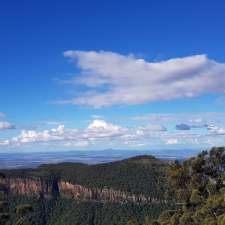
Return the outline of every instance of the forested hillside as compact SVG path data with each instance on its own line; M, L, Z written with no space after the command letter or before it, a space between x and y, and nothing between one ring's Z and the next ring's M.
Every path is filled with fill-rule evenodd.
M30 204L33 208L33 212L29 212L29 218L32 218L33 224L38 225L50 224L58 225L62 224L71 225L75 224L86 225L90 224L107 225L115 224L122 225L126 224L130 218L136 219L140 224L147 218L155 218L165 209L171 208L175 204L171 201L166 174L169 165L168 162L159 160L151 156L138 156L126 160L105 164L93 165L89 165L73 163L64 163L53 165L44 165L36 169L16 170L1 171L5 173L11 188L20 192L14 192L11 190L10 198L11 220L12 225L17 219L14 209L19 205ZM79 190L87 192L79 194L79 199L73 199L65 198L65 194L72 190L66 190L62 189L61 182L67 182L68 186L77 185ZM85 198L93 189L95 194L95 199L89 199ZM148 197L152 200L148 202L140 200L139 195ZM58 187L60 196L55 195L54 192ZM121 197L119 201L114 200L120 192ZM97 198L96 195L97 191L104 194ZM106 196L109 192L109 198L101 199L101 196Z
M182 163L176 162L171 165L169 171L169 176L170 182L174 188L177 202L180 206L178 210L171 210L163 212L155 224L166 225L225 225L225 148L213 148L210 152L204 151L196 157L187 160Z
M36 169L16 170L3 171L8 177L41 178L45 180L54 180L54 179L67 181L71 183L81 185L85 187L96 188L105 188L105 187L130 193L131 194L143 194L149 196L149 195L163 200L168 191L166 172L169 164L165 161L159 160L151 156L138 156L129 159L110 163L94 165L89 165L77 163L64 163L48 165L43 165Z
M4 203L8 207L3 210L4 214L1 214L5 220L2 224L15 225L118 225L225 225L225 148L213 148L208 152L204 151L197 156L182 162L161 161L151 156L140 156L117 162L89 166L84 164L65 163L53 165L44 165L36 169L1 171L6 175L2 176L2 181L6 180L8 182L2 183L3 197ZM58 189L59 195L54 194L54 187L61 182L66 182L70 186L76 184L86 188L88 193L92 190L100 190L107 194L106 190L111 190L110 195L116 196L117 193L122 191L124 196L132 195L137 196L141 194L145 196L153 196L161 201L140 202L135 198L130 202L123 198L119 201L112 202L110 198L103 201L99 198L88 199L81 196L80 198L69 198L62 194L63 190L59 184ZM47 185L48 195L37 188L36 195L31 194L33 190L43 184ZM13 181L14 187L24 190L20 193L10 192L11 187L6 185ZM28 193L26 186L28 183L33 180L37 183L31 183L31 188ZM23 179L25 183L20 184L20 183ZM67 189L68 193L73 189ZM40 178L41 183L38 182ZM112 190L115 191L113 195Z

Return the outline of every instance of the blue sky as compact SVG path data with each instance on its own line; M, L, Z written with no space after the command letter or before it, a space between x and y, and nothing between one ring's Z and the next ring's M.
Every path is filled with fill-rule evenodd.
M54 1L38 1L1 1L0 14L0 33L1 37L0 46L0 145L1 151L36 151L116 148L121 149L160 149L205 148L224 144L225 130L225 41L225 1L164 1L160 0L142 1Z

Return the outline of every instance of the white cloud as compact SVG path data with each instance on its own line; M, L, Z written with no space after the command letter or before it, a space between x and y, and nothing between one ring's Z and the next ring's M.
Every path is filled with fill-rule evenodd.
M225 128L219 127L213 124L211 124L207 126L207 129L212 133L218 135L225 135Z
M167 141L166 139L166 144L171 145L177 144L178 142L178 140L176 139L168 139Z
M13 129L14 127L15 126L10 123L5 121L0 121L0 130Z
M10 141L8 140L2 140L4 141L0 141L0 146L10 146Z
M125 133L125 130L127 129L120 127L122 126L115 125L111 123L107 123L107 122L103 120L95 119L87 128L85 131L85 135L86 133L87 137L89 137L93 139L94 138L104 138L109 137L120 136Z
M121 128L120 126L114 125L110 123L107 123L106 121L98 119L96 119L90 124L89 125L87 129L90 131L98 132L99 131L107 131L107 132L109 131L112 132L110 131L114 132L114 131L116 132L120 130Z
M18 146L30 143L52 143L56 142L68 147L86 147L93 144L98 143L105 143L103 142L111 143L115 142L122 143L126 145L138 146L142 146L146 145L142 141L149 138L152 140L158 138L160 134L159 133L166 132L166 128L160 125L152 124L145 126L130 128L123 127L106 121L101 119L94 119L86 128L80 129L69 129L64 127L64 125L60 125L54 129L40 131L32 130L22 130L19 135L8 140L0 141L0 145L5 146Z
M125 127L108 122L102 119L94 119L91 123L84 128L77 129L75 128L67 128L63 125L60 125L53 129L45 129L41 131L35 130L22 130L19 135L9 139L0 140L0 146L7 147L16 147L29 144L37 144L76 148L85 148L93 146L99 146L102 148L106 148L115 146L120 148L145 147L149 146L151 148L159 146L172 145L194 146L203 147L203 146L224 145L224 136L225 132L224 128L214 125L208 125L205 127L203 132L198 129L192 129L188 131L176 130L174 126L172 131L171 126L168 129L163 125L152 123L148 123L144 126Z
M63 136L65 131L64 126L65 125L59 125L56 129L46 130L39 132L35 130L22 130L20 135L17 136L11 139L8 143L14 145L19 145L28 143L41 142L58 141L63 140L64 137Z
M80 75L67 82L76 85L83 85L89 88L87 92L79 95L73 99L58 101L58 103L64 104L64 103L90 106L97 107L108 106L118 104L140 104L155 101L168 100L182 98L188 98L210 93L225 93L225 64L217 62L208 58L204 55L197 55L180 58L176 58L159 62L150 62L143 59L136 58L132 55L122 55L117 53L100 51L101 52L89 51L65 51L64 56L74 60L81 71Z
M160 135L155 132L152 133L147 136L150 142L171 144L174 143L174 145L206 147L217 146L224 146L224 141L225 113L208 112L210 113L182 113L166 114L154 113L133 117L131 118L137 122L146 123L155 123L155 122L164 124L168 127L167 132L161 132ZM176 124L179 125L177 130Z
M96 141L103 140L112 139L116 137L120 137L126 133L126 129L103 120L96 119L89 124L87 128L81 129L69 129L64 127L64 125L60 125L54 129L40 131L32 130L22 130L19 135L8 140L0 141L0 145L5 146L18 146L24 144L32 143L51 142L61 142L67 146L76 146L83 147Z

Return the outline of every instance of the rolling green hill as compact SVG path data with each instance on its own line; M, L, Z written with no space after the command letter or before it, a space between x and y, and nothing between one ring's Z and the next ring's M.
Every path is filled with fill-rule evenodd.
M48 165L43 165L36 169L14 170L2 171L8 179L8 183L17 179L17 183L13 182L17 189L23 188L23 194L9 194L10 221L12 225L16 224L17 218L15 211L15 207L22 204L21 208L32 206L33 209L26 218L25 216L23 221L30 221L32 225L225 225L225 148L213 148L208 152L204 151L197 156L186 160L182 162L174 161L176 162L161 161L151 156L139 156L124 160L110 163L94 165L89 165L77 163L64 163ZM100 190L114 196L118 193L122 193L123 196L129 195L136 196L143 195L158 199L159 201L143 202L134 200L130 202L124 201L125 198L114 202L110 200L97 198L87 199L66 197L62 195L58 197L50 196L46 197L40 190L36 191L38 195L32 196L26 193L26 185L30 185L34 187L46 182L51 188L53 194L55 185L63 181L68 192L78 189L88 193L94 190ZM62 187L58 188L59 192L63 191ZM37 182L41 179L41 183Z
M159 160L151 156L139 156L120 161L109 163L93 165L89 165L78 163L72 163L48 164L40 166L36 169L17 170L3 171L10 177L40 177L44 179L52 179L54 178L67 181L87 187L94 188L103 188L105 187L126 192L133 194L142 194L155 197L160 199L164 197L167 189L166 172L169 164L165 161Z
M29 203L34 206L34 212L32 217L35 225L43 225L47 222L50 225L66 225L72 225L76 224L85 225L93 224L100 225L123 225L131 218L136 218L141 224L146 217L155 218L164 210L172 207L170 203L164 201L169 198L168 190L167 171L169 167L169 162L159 160L154 157L143 155L120 161L109 163L94 165L88 165L77 163L64 163L48 165L43 165L35 169L13 170L3 171L7 177L13 180L19 178L24 179L38 179L40 178L49 184L53 181L66 181L72 184L78 184L84 187L96 189L103 189L107 188L111 190L121 191L125 194L142 195L149 196L160 201L150 204L146 204L119 202L119 203L95 201L79 201L72 199L58 198L60 199L43 199L43 196L12 195L11 200L11 209L13 215L13 209L17 205ZM16 216L12 217L12 221L16 221ZM28 180L24 181L28 184Z

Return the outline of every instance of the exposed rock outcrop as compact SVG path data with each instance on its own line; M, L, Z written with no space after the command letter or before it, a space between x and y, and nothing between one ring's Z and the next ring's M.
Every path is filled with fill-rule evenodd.
M125 203L129 202L138 203L143 203L158 202L157 199L152 198L144 196L145 195L132 195L125 192L116 190L109 188L105 188L101 189L97 188L89 188L76 184L72 184L68 182L64 181L60 181L59 184L60 195L63 197L84 200L91 200L107 202L121 202Z
M82 186L78 184L73 184L67 181L63 181L59 180L47 181L39 178L33 179L35 178L7 178L7 182L8 188L10 194L21 195L35 196L39 196L40 194L46 198L57 198L59 197L75 199L83 201L96 201L103 202L126 203L159 203L160 201L154 198L151 198L147 196L141 195L133 195L122 191L116 190L109 188L102 188L104 189L96 188L90 188Z

